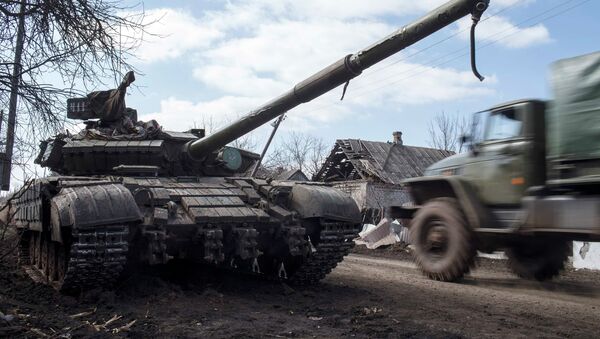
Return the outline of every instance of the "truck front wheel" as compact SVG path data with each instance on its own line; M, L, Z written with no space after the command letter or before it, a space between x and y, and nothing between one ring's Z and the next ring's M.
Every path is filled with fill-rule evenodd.
M476 251L472 233L456 200L452 198L438 198L427 202L416 214L410 226L411 240L414 247L414 258L421 271L429 278L442 281L456 281L463 277L474 263Z
M551 279L559 275L564 268L564 264L572 250L571 243L563 240L556 240L546 239L527 242L507 249L506 254L509 260L508 263L513 272L522 278L527 279L542 281Z

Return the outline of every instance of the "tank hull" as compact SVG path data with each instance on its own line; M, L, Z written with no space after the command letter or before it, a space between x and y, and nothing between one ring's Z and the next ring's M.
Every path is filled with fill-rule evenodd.
M21 230L20 261L34 279L51 285L62 292L114 285L121 275L138 266L163 264L173 259L186 260L300 284L315 284L334 268L352 248L352 239L358 232L360 217L359 209L350 197L330 187L311 183L274 182L242 177L62 177L39 178L27 186L10 201L11 223Z

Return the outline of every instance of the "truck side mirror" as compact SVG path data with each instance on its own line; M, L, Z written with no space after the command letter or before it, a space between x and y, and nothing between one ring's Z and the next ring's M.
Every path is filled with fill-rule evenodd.
M476 147L477 146L473 144L472 141L473 140L471 136L466 134L464 134L459 137L459 140L461 148L462 150L463 146L463 145L468 144L468 148L473 154L475 157L477 154Z
M478 143L473 143L473 138L469 135L462 135L458 138L462 146L463 145L468 142L469 146L468 147L472 155L472 156L476 156L479 154Z

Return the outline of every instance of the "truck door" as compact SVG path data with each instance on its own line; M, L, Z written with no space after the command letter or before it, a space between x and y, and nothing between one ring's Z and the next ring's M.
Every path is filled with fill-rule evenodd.
M544 154L543 139L541 148L537 138L543 138L543 132L536 138L537 125L543 124L543 110L539 111L538 102L534 101L504 106L484 113L482 136L480 140L474 144L472 149L474 161L464 168L464 175L471 178L481 198L486 205L492 205L503 206L520 204L526 188L544 181L539 176L545 174L535 173L540 171L539 166L544 163Z

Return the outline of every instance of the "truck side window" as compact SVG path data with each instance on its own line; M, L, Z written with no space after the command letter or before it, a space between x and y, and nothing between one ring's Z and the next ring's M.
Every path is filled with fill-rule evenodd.
M485 134L485 141L508 139L520 136L522 128L522 122L517 117L514 109L503 111L491 113L487 120L487 126Z

